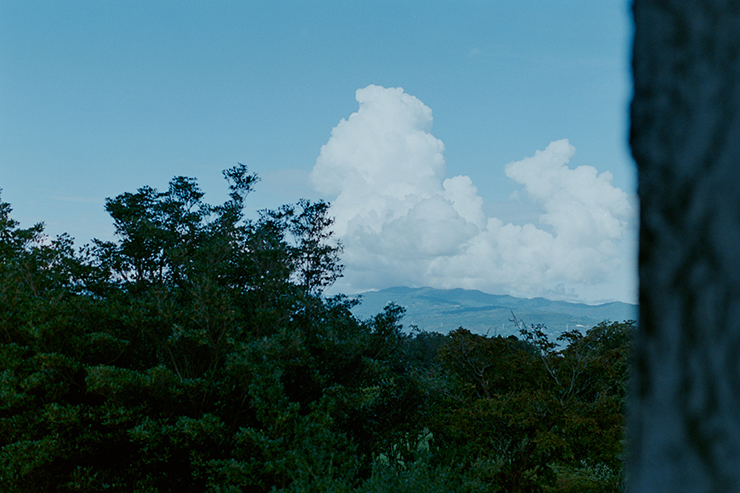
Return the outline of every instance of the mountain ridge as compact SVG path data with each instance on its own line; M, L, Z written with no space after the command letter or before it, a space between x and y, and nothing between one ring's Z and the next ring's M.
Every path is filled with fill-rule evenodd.
M349 296L362 302L351 311L359 318L368 318L382 311L390 301L405 308L406 312L402 322L407 331L411 325L423 330L445 333L462 326L474 333L505 336L518 334L518 329L511 319L515 318L528 325L544 324L549 334L555 336L574 327L583 331L605 320L616 322L637 319L638 305L621 302L611 302L594 305L536 298L519 298L508 295L495 295L476 290L458 288L446 290L427 287L416 288L398 286L376 291L369 291Z

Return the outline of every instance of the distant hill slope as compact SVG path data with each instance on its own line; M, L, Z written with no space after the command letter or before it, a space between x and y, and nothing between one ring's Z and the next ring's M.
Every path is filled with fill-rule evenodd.
M519 334L510 321L513 312L517 319L523 320L527 324L544 324L551 335L556 335L568 329L578 328L583 331L605 320L618 321L637 320L638 305L617 302L594 305L549 300L542 298L525 299L504 295L492 295L476 290L394 287L378 291L362 293L353 297L360 297L362 303L353 309L353 313L360 318L368 318L382 311L387 303L393 302L407 309L403 322L405 329L414 324L424 330L446 333L461 326L475 333L506 336Z

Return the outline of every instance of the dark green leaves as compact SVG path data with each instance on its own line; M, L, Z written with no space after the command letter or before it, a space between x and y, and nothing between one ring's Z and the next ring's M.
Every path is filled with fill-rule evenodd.
M116 241L97 241L75 253L71 238L45 239L41 224L25 230L9 217L10 205L0 203L0 484L9 492L46 491L250 492L287 491L544 491L568 479L572 484L616 488L621 447L622 412L631 324L601 324L585 334L570 332L559 341L550 341L543 326L522 327L522 339L478 336L462 328L447 335L402 331L403 308L391 303L371 320L357 320L349 309L357 302L342 296L323 298L322 294L341 274L340 245L332 240L329 204L303 201L245 220L243 203L257 180L242 164L225 171L231 196L223 205L208 205L194 178L176 177L163 192L147 187L109 199L105 205L116 226ZM597 473L609 480L589 480Z

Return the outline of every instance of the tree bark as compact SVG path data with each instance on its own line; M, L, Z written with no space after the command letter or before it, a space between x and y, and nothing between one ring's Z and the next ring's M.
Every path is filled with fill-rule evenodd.
M634 97L631 108L631 148L638 167L641 213L639 262L640 312L629 415L628 492L740 492L740 111L740 3L735 0L634 0L635 37L633 51Z

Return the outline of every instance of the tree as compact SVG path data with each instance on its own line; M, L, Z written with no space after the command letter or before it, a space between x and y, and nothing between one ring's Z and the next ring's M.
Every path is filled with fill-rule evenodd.
M350 487L370 474L373 462L383 451L398 450L409 436L420 436L423 425L414 404L424 397L404 362L399 310L393 307L371 320L359 321L349 312L353 302L342 296L324 298L320 293L342 273L337 257L341 247L330 240L328 204L303 201L246 221L242 214L244 200L258 179L241 165L223 172L230 186L230 199L216 207L205 202L194 178L174 177L165 193L148 186L105 201L114 222L118 239L110 242L95 241L75 254L68 236L46 241L41 224L24 231L9 217L10 205L0 204L0 439L0 479L6 491L267 491L283 489L318 491Z
M440 389L447 398L432 427L435 463L462 463L480 481L495 485L505 491L548 491L557 487L557 491L618 491L622 463L623 408L629 343L634 326L633 322L599 324L584 335L574 330L559 337L565 348L549 339L543 325L527 326L517 320L523 339L479 336L461 328L450 333L448 341L439 351L442 366L449 376L448 384ZM595 481L583 477L598 468L606 479Z
M359 320L350 312L356 300L321 294L341 273L340 246L331 240L328 204L303 201L246 220L241 212L255 179L243 165L225 171L231 197L219 206L207 204L194 179L176 177L164 193L148 186L106 201L117 229L115 242L95 242L75 252L70 238L46 239L41 224L25 230L10 218L10 206L0 202L0 482L8 492L45 491L374 491L388 489L435 491L617 491L626 357L632 324L601 324L585 334L567 333L559 345L549 340L544 326L521 327L523 339L479 336L460 328L446 336L402 329L403 308L391 304L371 319Z
M634 4L635 34L633 49L634 96L631 107L630 145L637 165L640 202L640 328L637 336L634 381L630 416L630 489L635 492L740 491L740 469L736 468L740 449L740 433L737 410L740 403L740 388L737 384L740 292L740 255L736 241L740 228L738 188L740 184L740 147L736 144L740 87L736 73L740 58L740 36L737 4L726 1L635 0Z

